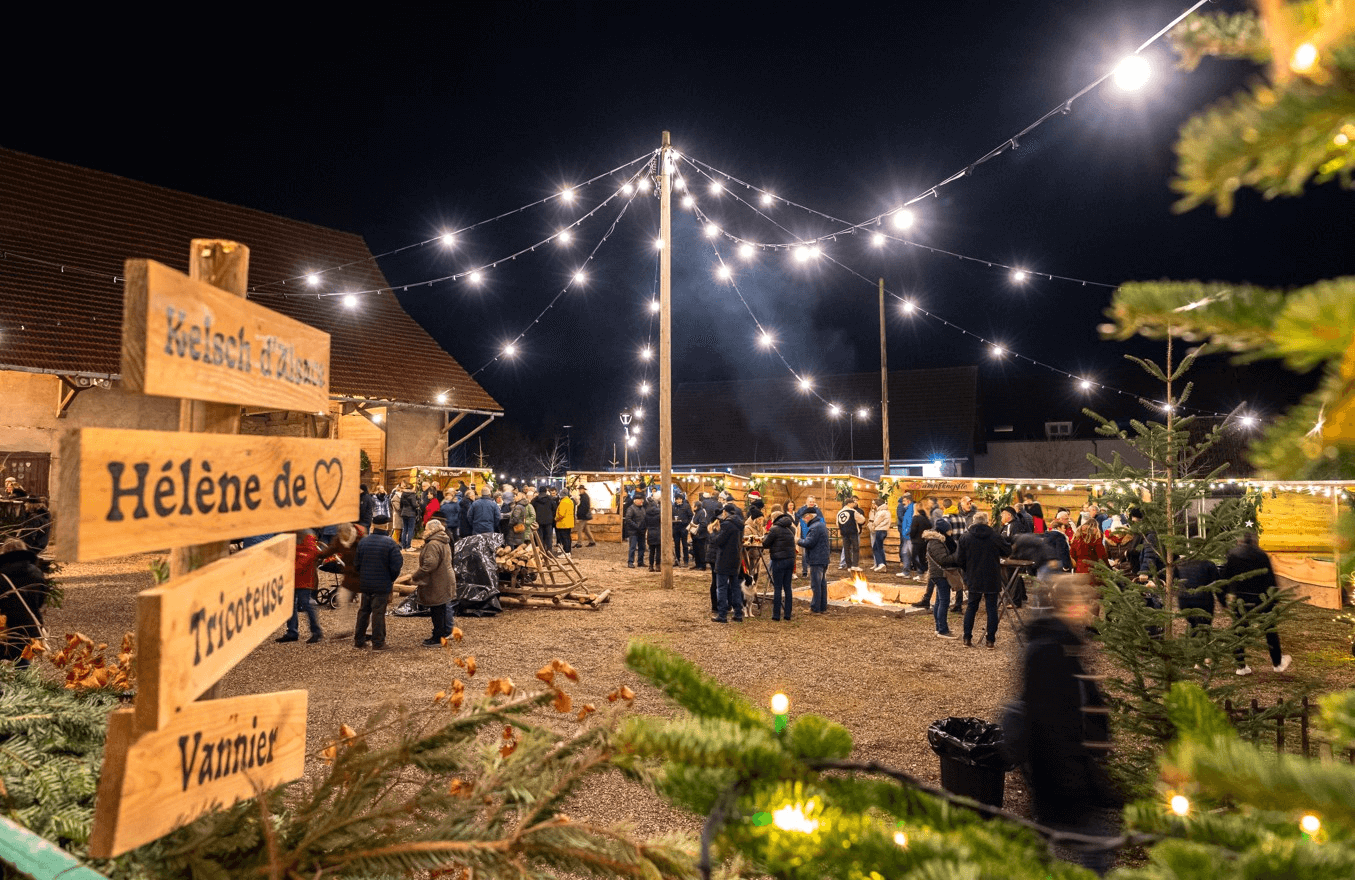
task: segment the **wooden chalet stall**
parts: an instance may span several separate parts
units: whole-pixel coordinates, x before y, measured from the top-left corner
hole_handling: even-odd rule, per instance
[[[572,471],[566,474],[566,485],[586,487],[589,493],[593,512],[590,529],[599,542],[621,542],[621,512],[619,508],[625,487],[642,481],[648,484],[656,484],[660,481],[658,472],[582,472]],[[713,494],[721,490],[728,491],[740,506],[744,505],[749,487],[749,478],[723,472],[673,472],[673,481],[687,496],[694,505],[699,493],[705,491]]]
[[[863,515],[868,519],[872,507],[879,493],[877,483],[852,475],[832,474],[756,473],[751,476],[751,488],[757,488],[762,494],[766,510],[770,514],[773,505],[780,504],[788,508],[793,516],[795,511],[806,503],[810,496],[814,496],[818,507],[824,514],[834,548],[840,546],[835,517],[843,506],[841,498],[848,492],[856,496]],[[870,533],[867,525],[862,525],[861,537],[863,566],[870,556]]]
[[[492,470],[487,468],[457,468],[422,466],[410,466],[386,469],[384,486],[389,491],[393,491],[394,487],[402,483],[418,488],[426,480],[445,493],[449,488],[455,490],[463,481],[471,490],[476,490],[493,476]]]

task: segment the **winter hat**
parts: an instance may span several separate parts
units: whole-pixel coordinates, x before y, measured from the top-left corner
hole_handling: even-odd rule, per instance
[[[373,518],[372,523],[375,526],[388,526],[390,523],[390,517],[384,514],[378,514]]]
[[[437,533],[445,531],[444,522],[435,516],[428,521],[425,525],[424,530],[425,539],[430,538]]]
[[[938,520],[934,525],[934,529],[940,533],[945,534],[949,532],[951,528],[951,524],[948,520],[943,518]]]
[[[751,499],[761,499],[761,494],[757,490],[753,490],[748,493],[748,497]]]
[[[739,507],[732,503],[727,503],[723,508],[724,512],[731,515],[736,515],[740,513]]]
[[[1002,512],[1008,513],[1010,515],[1014,518],[1016,518],[1016,510],[1011,506],[1007,506],[1002,508]]]

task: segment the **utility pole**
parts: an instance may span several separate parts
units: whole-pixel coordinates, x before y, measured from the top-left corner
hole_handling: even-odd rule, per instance
[[[671,196],[672,177],[675,170],[669,132],[663,131],[658,165],[660,197],[660,236],[662,240],[660,255],[660,365],[659,444],[661,494],[660,564],[662,589],[674,589],[673,550],[672,443],[671,397],[672,393],[671,352],[671,257],[672,251]]]
[[[885,295],[884,281],[881,277],[878,284],[879,297],[880,351],[882,394],[881,410],[882,414],[882,439],[883,461],[882,477],[890,473],[889,411],[886,334]]]

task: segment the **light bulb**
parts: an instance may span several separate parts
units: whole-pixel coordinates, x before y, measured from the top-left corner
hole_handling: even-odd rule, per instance
[[[560,194],[561,199],[566,203],[572,203],[574,200],[575,194],[572,188],[563,189]]]
[[[1114,70],[1114,79],[1117,86],[1126,91],[1133,91],[1142,87],[1147,81],[1151,73],[1151,69],[1146,59],[1139,55],[1131,55],[1122,60]]]
[[[712,238],[719,234],[719,228],[714,223],[708,223],[705,227],[704,232],[707,237]]]
[[[1172,812],[1178,816],[1184,817],[1190,811],[1190,802],[1184,795],[1176,795],[1171,798],[1170,805]]]
[[[759,344],[765,348],[771,347],[774,341],[773,337],[768,332],[764,331],[759,336]]]
[[[719,195],[723,191],[723,187],[721,183],[717,181],[713,181],[710,185],[710,192],[714,195]]]
[[[643,396],[647,396],[650,392],[650,385],[647,383],[642,383],[639,387],[639,393]]]
[[[683,198],[682,203],[683,207],[687,208],[691,208],[695,205],[695,201],[693,197],[689,194]]]
[[[998,345],[993,345],[991,351],[992,355],[996,357],[1001,357],[1005,354],[1005,350],[1002,346]]]
[[[469,281],[473,284],[479,284],[482,280],[483,277],[480,271],[476,270],[471,272],[468,277]]]
[[[634,192],[634,187],[632,183],[628,182],[623,185],[622,190],[623,194],[629,195]]]
[[[650,188],[650,181],[646,176],[645,178],[641,178],[638,184],[639,191],[643,193],[648,192]]]
[[[650,347],[646,347],[641,350],[641,355],[642,359],[647,360],[651,359],[652,355],[652,350]]]
[[[885,235],[877,232],[872,237],[872,244],[876,247],[881,247],[885,245],[887,239]]]
[[[840,415],[842,411],[840,407],[834,403],[829,406],[829,414],[834,417],[836,417]]]
[[[909,211],[905,209],[900,209],[893,217],[893,223],[896,228],[903,229],[908,229],[914,224],[914,215]]]
[[[314,273],[306,275],[306,282],[312,287],[318,286],[320,279],[318,275]]]
[[[723,279],[728,279],[732,276],[732,271],[728,265],[722,264],[717,268],[717,274]]]
[[[893,837],[894,842],[899,846],[903,848],[906,848],[908,844],[908,840],[906,834],[902,831],[896,831]]]
[[[1317,816],[1310,814],[1305,814],[1300,821],[1300,826],[1303,831],[1310,835],[1314,835],[1321,829],[1321,822]]]
[[[816,245],[807,248],[807,258],[814,259],[818,258],[821,254],[821,249]]]
[[[913,302],[908,300],[904,300],[901,306],[902,310],[906,313],[911,313],[915,310],[915,306]]]
[[[752,245],[746,243],[741,245],[738,252],[740,257],[744,259],[749,259],[753,257],[754,253],[754,249]]]
[[[664,240],[660,237],[655,239],[654,244],[656,249],[662,250],[664,246]]]
[[[439,404],[445,404],[448,399],[448,395],[444,392],[436,395],[436,402]]]
[[[573,277],[573,282],[577,284],[581,284],[585,282],[587,278],[586,273],[582,270],[578,270]]]
[[[656,300],[651,300],[649,307],[651,313],[656,313],[660,310],[661,306],[660,301]]]
[[[685,180],[681,177],[677,177],[674,184],[676,189],[683,192],[686,188]]]
[[[503,354],[508,357],[513,357],[517,352],[517,347],[512,343],[504,345]]]
[[[774,202],[774,196],[768,192],[764,192],[761,197],[760,201],[763,206],[771,206]]]
[[[1256,425],[1259,420],[1253,416],[1242,416],[1240,419],[1241,424],[1246,427],[1252,427]]]
[[[562,244],[566,244],[570,243],[572,239],[572,233],[567,229],[559,232],[556,239]]]
[[[1308,73],[1315,67],[1319,56],[1317,48],[1310,42],[1305,42],[1297,47],[1290,61],[1290,69],[1297,73]]]
[[[869,413],[865,408],[857,409],[856,416],[857,418],[861,418],[863,419],[868,417]]]
[[[343,299],[343,303],[346,308],[355,309],[358,305],[358,297],[353,294],[346,294]]]
[[[794,258],[797,262],[805,262],[808,258],[808,250],[803,246],[797,246],[792,251]]]
[[[449,232],[450,233],[444,233],[440,238],[441,244],[446,247],[450,247],[454,245],[456,240],[455,235]]]
[[[812,385],[812,379],[808,377],[802,377],[799,381],[799,386],[802,391],[807,391],[811,389]]]
[[[1010,276],[1012,281],[1016,283],[1022,283],[1027,279],[1028,274],[1025,270],[1019,269],[1013,269]]]
[[[787,714],[789,708],[790,702],[786,694],[778,692],[771,697],[770,702],[770,706],[773,713],[779,715]]]

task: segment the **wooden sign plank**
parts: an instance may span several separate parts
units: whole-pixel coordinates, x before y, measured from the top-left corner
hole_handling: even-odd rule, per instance
[[[61,442],[62,477],[57,523],[61,551],[66,559],[85,560],[356,520],[358,513],[360,448],[351,441],[86,428],[69,432]]]
[[[98,787],[90,848],[91,857],[109,858],[156,839],[207,812],[256,795],[260,791],[299,778],[304,772],[306,736],[307,691],[287,691],[193,703],[183,709],[165,729],[137,735],[133,709],[122,709],[111,713],[103,766]]]
[[[1264,493],[1258,516],[1260,546],[1268,552],[1285,551],[1303,551],[1332,552],[1336,514],[1331,497],[1291,491],[1280,491],[1273,496],[1268,492]]]
[[[140,593],[137,600],[137,676],[136,718],[139,731],[162,729],[179,711],[201,695],[291,617],[295,575],[295,534],[282,535],[212,563],[172,582]]]
[[[127,260],[126,265],[121,376],[126,388],[147,394],[309,412],[326,412],[329,406],[330,336],[319,330],[150,260]]]

